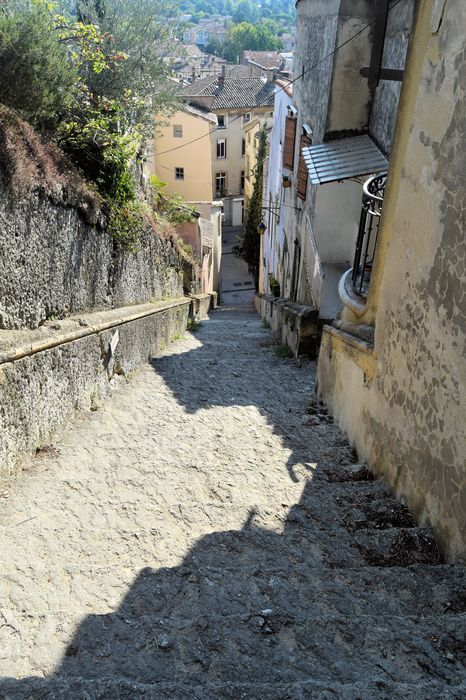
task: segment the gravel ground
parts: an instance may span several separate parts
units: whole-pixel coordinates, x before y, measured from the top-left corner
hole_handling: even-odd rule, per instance
[[[225,306],[193,334],[188,333],[135,377],[121,381],[106,404],[93,413],[79,416],[36,456],[21,476],[0,490],[0,557],[2,569],[0,596],[0,699],[79,698],[268,699],[465,698],[465,568],[443,564],[430,531],[417,527],[405,504],[390,497],[382,480],[374,482],[323,408],[313,400],[315,364],[284,357],[253,311]]]

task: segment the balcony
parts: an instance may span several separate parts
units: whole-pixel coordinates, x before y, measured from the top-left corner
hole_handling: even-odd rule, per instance
[[[359,297],[367,300],[374,258],[378,241],[380,220],[387,176],[386,172],[378,174],[366,181],[363,188],[362,208],[354,261],[351,276],[351,282],[354,290]]]
[[[340,282],[339,289],[340,297],[344,304],[354,312],[357,316],[361,316],[365,309],[365,304],[368,296],[373,265],[377,248],[381,215],[387,176],[385,171],[372,177],[364,183],[363,190],[362,207],[359,225],[353,266],[343,277]]]

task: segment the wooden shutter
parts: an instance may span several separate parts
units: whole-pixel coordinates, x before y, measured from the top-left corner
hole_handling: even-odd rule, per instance
[[[283,166],[293,171],[294,163],[295,145],[297,120],[293,117],[287,116],[285,126],[285,136],[283,158]]]
[[[300,199],[305,200],[307,191],[308,177],[308,170],[302,152],[302,148],[311,145],[312,142],[310,137],[306,135],[302,135],[300,143],[300,153],[298,170],[297,179],[297,195]]]

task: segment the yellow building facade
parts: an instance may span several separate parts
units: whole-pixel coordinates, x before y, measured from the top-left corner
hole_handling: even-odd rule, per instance
[[[212,202],[213,196],[212,163],[213,159],[212,148],[211,131],[217,127],[217,115],[187,105],[185,111],[180,111],[173,115],[169,124],[160,128],[150,148],[147,163],[147,171],[166,184],[166,191],[171,194],[179,194],[188,202]]]

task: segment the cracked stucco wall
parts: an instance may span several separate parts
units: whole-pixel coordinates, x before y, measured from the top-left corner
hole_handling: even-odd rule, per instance
[[[350,356],[344,344],[325,334],[320,358],[319,373],[320,391],[360,452],[386,478],[397,493],[405,496],[419,517],[432,525],[449,559],[466,556],[466,248],[464,236],[466,220],[466,111],[465,102],[466,70],[464,38],[466,6],[462,0],[448,0],[444,3],[425,2],[419,6],[415,34],[405,82],[381,233],[381,240],[365,322],[375,322],[375,348],[370,369],[366,358]]]

